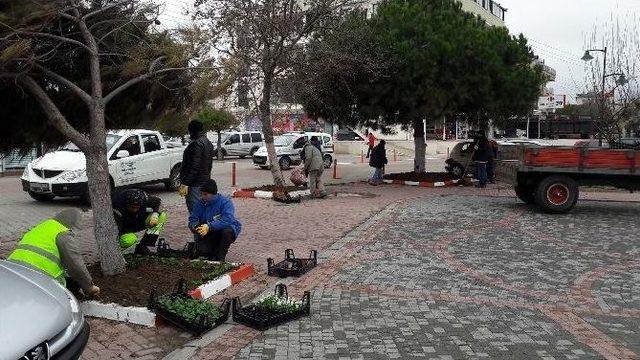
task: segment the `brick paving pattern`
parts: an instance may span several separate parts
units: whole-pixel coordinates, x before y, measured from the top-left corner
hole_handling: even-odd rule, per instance
[[[294,358],[363,359],[431,359],[491,358],[500,359],[580,359],[587,358],[640,359],[640,282],[637,252],[640,248],[638,204],[583,202],[575,213],[559,216],[546,215],[506,197],[453,196],[424,197],[387,209],[374,223],[335,249],[335,254],[316,269],[319,275],[310,274],[291,286],[298,291],[313,289],[312,316],[267,331],[237,354],[238,359],[290,359]]]

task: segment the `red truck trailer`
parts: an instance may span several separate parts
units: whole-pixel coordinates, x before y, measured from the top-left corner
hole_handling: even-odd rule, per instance
[[[502,162],[504,175],[506,168],[506,173],[514,186],[517,196],[526,203],[537,204],[545,211],[551,213],[564,213],[572,210],[579,198],[579,186],[610,186],[631,191],[640,190],[640,150],[621,150],[555,147],[545,147],[523,146],[518,148],[518,160]]]

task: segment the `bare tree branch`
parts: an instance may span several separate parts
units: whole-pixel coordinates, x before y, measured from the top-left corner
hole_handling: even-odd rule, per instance
[[[211,67],[182,67],[178,68],[168,68],[152,72],[147,73],[131,79],[113,90],[103,98],[103,103],[106,105],[117,96],[129,88],[143,81],[151,79],[155,76],[170,72],[177,71],[204,70],[217,70],[217,68]]]
[[[42,108],[43,112],[45,113],[50,124],[67,137],[77,146],[83,151],[87,151],[90,145],[90,142],[87,137],[76,130],[66,119],[52,100],[35,80],[29,76],[18,76],[18,82],[24,86],[36,99]]]
[[[122,1],[116,2],[101,8],[92,12],[90,12],[82,16],[81,20],[85,21],[90,18],[103,12],[119,6],[124,5],[128,3],[132,3],[132,0],[124,0]]]
[[[74,83],[62,76],[50,70],[39,64],[35,63],[34,67],[41,71],[44,74],[56,80],[61,84],[69,88],[87,104],[89,104],[92,99],[90,95]]]

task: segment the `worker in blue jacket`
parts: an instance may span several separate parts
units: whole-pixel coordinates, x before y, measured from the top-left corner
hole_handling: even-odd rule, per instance
[[[196,247],[198,252],[198,256],[203,256],[214,261],[225,261],[228,250],[230,246],[237,238],[241,232],[242,226],[240,222],[236,219],[234,206],[230,199],[218,193],[217,185],[214,180],[207,180],[201,188],[201,199],[195,205],[189,217],[189,228],[196,236]]]

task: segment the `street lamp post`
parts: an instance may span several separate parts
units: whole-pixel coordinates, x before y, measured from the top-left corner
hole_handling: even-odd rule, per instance
[[[607,51],[608,49],[605,45],[604,49],[592,49],[586,50],[582,60],[586,61],[590,61],[594,59],[590,52],[595,51],[602,52],[604,55],[603,67],[602,86],[602,91],[603,103],[606,99],[606,79],[609,77],[616,76],[620,77],[616,81],[616,85],[625,85],[628,81],[623,73],[616,73],[608,74],[606,73],[607,59]],[[602,135],[600,130],[599,132],[599,138],[600,146],[602,146]]]

